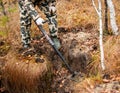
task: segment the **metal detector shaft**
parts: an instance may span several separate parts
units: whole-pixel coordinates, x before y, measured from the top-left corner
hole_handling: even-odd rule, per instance
[[[52,40],[51,39],[47,34],[46,32],[40,24],[39,26],[38,26],[41,31],[46,38],[49,42],[52,47],[56,52],[58,55],[62,60],[65,64],[71,74],[75,74],[74,73],[66,61],[62,55],[56,47]]]

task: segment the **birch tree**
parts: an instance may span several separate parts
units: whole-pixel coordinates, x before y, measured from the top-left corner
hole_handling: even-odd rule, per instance
[[[108,29],[108,7],[107,0],[104,0],[105,8],[105,12],[104,13],[105,17],[104,21],[105,19],[104,28],[107,34],[108,32],[109,34]]]
[[[99,40],[100,50],[101,62],[101,66],[102,70],[105,70],[104,58],[104,54],[103,43],[103,32],[102,19],[102,9],[101,0],[98,0],[98,10],[95,4],[94,0],[92,0],[92,3],[98,15],[99,19]]]
[[[116,19],[115,15],[115,11],[114,6],[112,0],[107,0],[107,4],[110,12],[110,22],[112,29],[113,33],[116,35],[118,35],[118,27],[116,23],[116,21],[115,17]]]

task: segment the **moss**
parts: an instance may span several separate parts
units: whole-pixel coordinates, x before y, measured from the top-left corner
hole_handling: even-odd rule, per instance
[[[9,20],[9,17],[7,16],[2,16],[0,19],[0,26],[5,26]]]
[[[7,32],[5,31],[0,31],[0,36],[2,37],[6,37],[7,36]]]
[[[17,8],[15,6],[14,8],[10,8],[8,9],[9,13],[13,13],[17,11]]]

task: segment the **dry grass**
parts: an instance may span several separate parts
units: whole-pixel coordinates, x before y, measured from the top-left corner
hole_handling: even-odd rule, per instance
[[[77,25],[85,25],[91,23],[91,24],[95,24],[96,26],[95,30],[96,29],[98,29],[98,16],[94,8],[93,8],[91,0],[84,0],[86,1],[80,0],[59,0],[57,4],[57,8],[58,20],[59,26],[66,27],[75,27]],[[119,19],[120,21],[119,14],[120,14],[119,11],[120,7],[118,3],[120,2],[117,0],[112,1],[114,2],[114,6],[116,11],[116,16],[117,24],[120,28],[120,23]],[[102,1],[103,7],[102,5],[103,11],[102,11],[104,14],[104,5]],[[109,24],[109,28],[111,29],[110,22]],[[104,19],[104,15],[103,13],[103,17]],[[97,6],[97,1],[96,4]],[[108,16],[109,18],[109,15]],[[103,21],[104,23],[104,20]]]
[[[119,50],[120,42],[120,36],[106,36],[106,38],[104,44],[104,54],[105,58],[103,59],[105,59],[104,63],[105,61],[106,71],[107,73],[117,75],[120,73],[120,62],[119,64],[120,60],[119,56],[120,54],[120,48]],[[89,72],[90,76],[91,74],[95,74],[95,75],[99,73],[101,73],[100,57],[100,54],[99,49],[98,51],[92,54],[92,62],[89,66],[88,69],[90,69]]]
[[[12,57],[16,55],[13,51],[9,53],[6,58],[7,58],[8,61],[7,62],[3,71],[3,77],[4,81],[3,83],[8,91],[11,93],[46,93],[44,92],[48,93],[50,90],[52,79],[51,65],[50,65],[48,60],[43,56],[43,57],[45,61],[44,63],[34,63],[36,62],[32,59],[24,59],[22,58],[21,60],[15,57]]]
[[[98,18],[97,14],[92,5],[91,0],[57,0],[57,7],[58,21],[59,27],[67,27],[69,28],[79,26],[85,26],[88,24],[94,24],[95,26],[92,30],[96,31],[97,34],[98,28]],[[11,77],[10,82],[13,82],[16,84],[21,88],[28,88],[33,87],[34,84],[38,81],[38,77],[42,72],[46,71],[46,67],[45,65],[43,66],[45,69],[39,68],[41,67],[40,65],[42,64],[37,65],[34,63],[18,62],[18,60],[14,59],[7,63],[6,68],[7,73],[5,74],[7,79]],[[107,71],[113,74],[119,74],[120,72],[120,57],[119,59],[120,52],[120,48],[119,50],[120,44],[120,36],[116,37],[112,36],[106,36],[107,39],[105,39],[104,47],[105,55],[105,62],[107,67]],[[3,27],[2,28],[0,24],[0,32],[6,31],[7,33],[7,34],[5,37],[3,32],[1,36],[6,39],[14,45],[20,46],[20,34],[19,29],[20,31],[19,24],[19,14],[17,5],[15,6],[10,7],[12,8],[16,8],[16,11],[12,11],[14,12],[8,14],[9,20],[6,25],[7,29]],[[89,72],[96,75],[95,77],[91,77],[87,79],[83,82],[83,84],[80,83],[75,86],[76,88],[76,92],[80,87],[83,88],[87,88],[88,86],[92,88],[96,81],[99,83],[101,82],[101,79],[99,75],[100,63],[100,57],[99,50],[94,54],[93,55],[93,61],[91,65],[92,68],[90,68]],[[116,18],[119,29],[120,29],[120,8],[119,4],[120,2],[119,0],[113,0],[115,5],[116,13]],[[37,33],[38,30],[35,25],[32,25],[32,36]],[[21,84],[22,84],[26,85],[22,87]],[[78,90],[78,93],[80,93],[80,90]],[[13,89],[15,88],[17,87],[13,87]],[[38,71],[43,70],[40,72]],[[47,26],[44,27],[47,28]],[[19,71],[22,70],[22,72]],[[10,83],[9,82],[5,82],[8,83]],[[88,91],[90,91],[89,88]],[[27,82],[27,86],[26,84]]]
[[[112,37],[108,37],[105,44],[104,43],[104,48],[105,52],[104,50],[105,54],[105,61],[108,71],[112,73],[112,74],[116,74],[114,73],[119,74],[120,72],[120,62],[119,64],[120,60],[120,55],[119,57],[120,53],[120,47],[119,49],[120,45],[120,36],[114,37],[116,36],[110,36]]]
[[[58,1],[57,5],[58,13],[57,11],[58,15],[58,20],[59,26],[68,27],[75,27],[77,25],[82,25],[80,24],[84,25],[90,23],[88,22],[93,23],[94,23],[98,20],[95,19],[97,19],[96,14],[93,7],[92,6],[89,0],[84,1],[82,0],[69,0],[71,1],[67,0],[62,0]],[[89,9],[88,7],[89,5]]]
[[[96,86],[98,84],[102,83],[102,80],[99,75],[95,77],[93,77],[87,78],[83,81],[79,83],[76,83],[74,86],[74,91],[75,89],[74,93],[95,93],[93,92],[94,90],[94,86]]]
[[[108,36],[106,39],[105,43],[104,44],[105,61],[106,68],[107,68],[105,72],[103,72],[111,75],[111,79],[113,77],[117,77],[117,75],[119,79],[120,71],[120,57],[119,59],[120,51],[119,47],[120,45],[120,36]],[[90,64],[91,69],[90,67],[89,70],[90,77],[84,78],[86,79],[82,82],[78,83],[77,82],[74,86],[75,93],[92,93],[94,89],[94,86],[99,85],[97,84],[103,83],[101,72],[100,67],[100,60],[99,51],[97,54],[96,52],[93,56],[93,60],[92,64]],[[117,78],[116,79],[117,81]]]

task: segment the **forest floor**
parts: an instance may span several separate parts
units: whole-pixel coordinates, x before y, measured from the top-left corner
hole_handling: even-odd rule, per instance
[[[54,79],[52,85],[52,93],[120,93],[120,74],[116,75],[107,73],[105,73],[98,78],[94,79],[90,77],[92,76],[89,76],[90,70],[92,68],[87,68],[91,61],[91,57],[90,54],[93,54],[99,51],[98,37],[98,33],[97,35],[94,31],[92,33],[90,30],[93,29],[89,27],[89,30],[87,27],[83,33],[83,31],[81,32],[82,27],[68,28],[60,27],[59,30],[59,38],[61,42],[61,49],[59,50],[63,55],[67,61],[70,61],[69,64],[72,69],[73,70],[78,72],[76,76],[72,78],[71,75],[65,66],[63,66],[63,64],[61,60],[49,44],[45,37],[40,38],[36,37],[35,37],[33,41],[34,41],[32,45],[34,46],[37,51],[38,52],[31,54],[33,55],[20,56],[22,55],[18,53],[19,46],[15,46],[14,48],[10,48],[14,46],[12,46],[4,41],[0,41],[0,79],[1,85],[0,89],[1,93],[8,93],[2,83],[2,72],[5,67],[4,67],[7,62],[13,61],[12,59],[11,61],[10,55],[14,55],[9,51],[14,50],[16,55],[12,56],[21,60],[32,60],[38,64],[40,60],[37,63],[34,56],[36,53],[41,55],[40,56],[41,59],[42,54],[43,56],[44,54],[51,63],[52,63],[53,67]],[[29,63],[30,62],[26,63],[29,64]],[[94,80],[92,81],[91,81],[92,79]],[[43,63],[44,65],[44,60]],[[44,45],[43,43],[44,41]]]
[[[120,36],[115,36],[111,34],[111,29],[109,25],[109,34],[104,31],[103,34],[104,34],[103,41],[104,45],[105,61],[106,70],[104,71],[101,70],[100,59],[99,37],[99,33],[98,28],[99,28],[98,21],[98,17],[94,9],[90,0],[58,0],[57,6],[58,12],[58,21],[59,29],[58,34],[61,44],[60,52],[63,56],[68,64],[69,64],[71,69],[77,73],[72,79],[71,74],[67,68],[64,63],[52,48],[44,36],[41,35],[35,24],[32,25],[31,30],[31,34],[33,39],[31,43],[34,48],[35,48],[35,52],[29,53],[23,56],[19,51],[21,47],[20,43],[19,22],[18,23],[19,18],[18,7],[15,0],[10,0],[9,3],[5,2],[5,7],[8,16],[3,16],[2,12],[0,12],[0,93],[9,93],[8,90],[15,91],[10,93],[25,93],[23,88],[30,90],[34,89],[34,86],[40,86],[37,81],[34,84],[34,80],[37,76],[38,79],[41,73],[39,73],[41,69],[42,71],[46,70],[46,66],[47,62],[50,62],[53,78],[48,83],[47,81],[50,77],[46,79],[46,82],[42,82],[42,88],[40,88],[40,92],[25,92],[28,93],[120,93],[120,47],[119,49],[120,43]],[[120,15],[119,10],[120,12],[119,0],[114,0],[116,11],[117,16],[116,19],[117,20],[119,29],[120,29]],[[43,92],[46,90],[50,90],[46,88],[46,83],[49,87],[52,92]],[[45,29],[49,30],[48,27],[45,23]],[[38,59],[36,59],[36,54],[39,54]],[[18,88],[19,92],[15,92]],[[45,16],[40,12],[43,17]],[[21,89],[22,86],[23,92]],[[7,80],[7,82],[4,81]],[[9,0],[4,0],[5,1]]]

